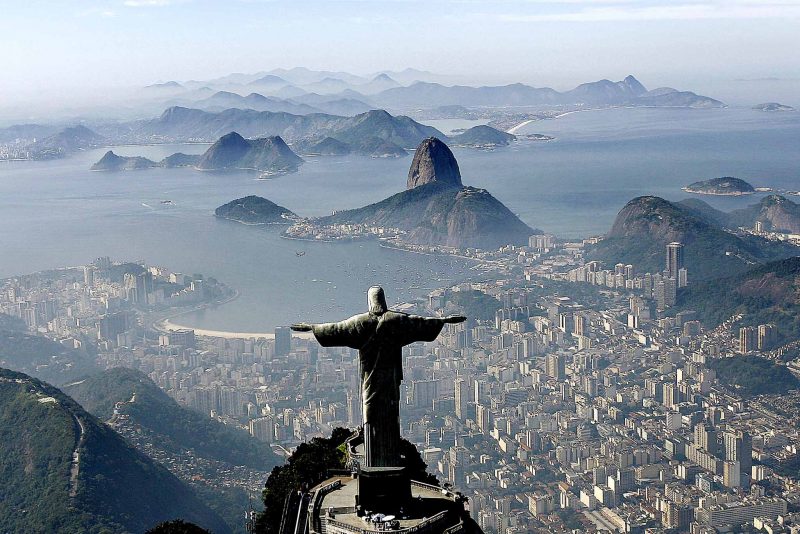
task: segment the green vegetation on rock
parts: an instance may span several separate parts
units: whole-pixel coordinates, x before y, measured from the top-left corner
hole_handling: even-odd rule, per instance
[[[196,497],[193,492],[165,469],[139,452],[110,428],[104,425],[56,388],[22,373],[0,369],[0,513],[0,531],[9,532],[77,534],[126,533],[142,532],[164,520],[180,518],[202,525],[219,534],[230,532],[225,523]]]
[[[767,394],[779,395],[800,387],[800,382],[787,367],[777,364],[770,360],[757,356],[742,355],[725,358],[718,358],[710,360],[710,367],[716,371],[718,379],[742,395],[749,396]]]
[[[78,382],[64,387],[64,391],[70,395],[91,413],[102,419],[110,419],[116,403],[125,402],[122,411],[135,422],[158,436],[160,446],[177,453],[190,448],[198,455],[236,465],[243,465],[257,469],[268,470],[274,466],[278,460],[269,447],[252,437],[248,433],[181,406],[143,373],[129,368],[112,368]],[[135,394],[135,402],[128,402]]]
[[[596,245],[586,248],[589,259],[599,260],[611,266],[617,263],[633,264],[638,272],[659,272],[663,270],[666,244],[675,241],[683,243],[685,261],[691,281],[712,279],[724,274],[740,273],[760,264],[797,255],[797,248],[789,244],[774,242],[752,235],[737,235],[725,230],[709,211],[700,211],[691,205],[670,202],[659,197],[646,196],[634,198],[623,207],[606,237]]]
[[[714,327],[735,314],[744,314],[742,324],[756,326],[760,324],[772,323],[776,325],[780,341],[791,341],[800,338],[800,256],[762,265],[746,272],[729,277],[692,284],[682,291],[679,298],[679,309],[689,309],[697,312],[701,321],[708,327]]]

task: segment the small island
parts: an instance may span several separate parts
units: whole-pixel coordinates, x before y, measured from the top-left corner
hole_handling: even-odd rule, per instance
[[[524,135],[525,138],[530,140],[537,141],[549,141],[557,139],[553,136],[542,134],[535,133],[533,134],[528,134]]]
[[[720,177],[696,182],[682,188],[683,191],[697,194],[727,196],[737,196],[753,194],[757,191],[751,184],[741,179],[733,177]]]
[[[214,213],[217,217],[250,225],[285,224],[292,224],[301,218],[288,209],[278,205],[265,198],[253,195],[234,200],[217,208]]]
[[[782,112],[795,111],[794,107],[774,102],[770,102],[768,103],[764,103],[753,106],[754,110],[766,112]]]
[[[120,156],[109,150],[104,155],[104,156],[91,167],[91,171],[112,171],[137,170],[158,167],[158,163],[144,157],[136,156],[132,157]]]
[[[506,146],[511,142],[516,140],[516,136],[499,130],[487,125],[479,125],[468,129],[462,133],[451,137],[451,141],[454,146],[485,147],[491,147]]]

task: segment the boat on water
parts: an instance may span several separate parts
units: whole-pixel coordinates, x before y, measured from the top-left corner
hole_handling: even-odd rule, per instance
[[[172,205],[175,203],[171,200],[167,199],[168,200],[164,200],[160,201],[160,204],[165,205]]]

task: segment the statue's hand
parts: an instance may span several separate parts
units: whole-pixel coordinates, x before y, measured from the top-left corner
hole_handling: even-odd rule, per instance
[[[465,316],[457,315],[453,315],[443,318],[443,319],[445,323],[460,323],[466,321],[466,317]]]
[[[304,332],[312,331],[313,330],[313,326],[311,324],[307,323],[298,323],[291,325],[291,327],[290,327],[293,331]]]

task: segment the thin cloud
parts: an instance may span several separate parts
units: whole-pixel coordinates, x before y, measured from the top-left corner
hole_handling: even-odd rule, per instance
[[[122,4],[128,7],[161,7],[169,5],[173,3],[172,0],[125,0]]]
[[[116,16],[116,12],[112,10],[106,9],[95,8],[91,8],[77,13],[77,16],[82,17],[86,17],[97,16],[105,18],[112,18]]]
[[[728,19],[800,18],[800,1],[755,2],[751,0],[729,0],[724,2],[714,2],[655,5],[639,7],[632,3],[624,5],[606,5],[602,7],[586,7],[582,9],[551,13],[522,14],[518,13],[496,15],[498,19],[505,22],[585,22],[630,21],[689,20]],[[565,0],[577,4],[597,3],[592,0]],[[532,0],[542,2],[545,0]]]

